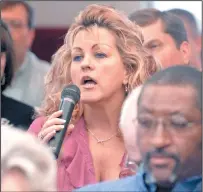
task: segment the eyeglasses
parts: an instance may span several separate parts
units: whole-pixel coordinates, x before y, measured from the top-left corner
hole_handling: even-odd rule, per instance
[[[139,127],[148,134],[149,134],[153,133],[159,124],[162,124],[169,132],[174,133],[184,133],[187,129],[196,124],[200,124],[201,122],[201,120],[197,121],[188,121],[184,116],[180,115],[172,115],[171,117],[167,118],[160,118],[158,119],[154,117],[150,116],[147,116],[141,115],[137,117],[137,119],[133,122],[138,124],[134,125]]]

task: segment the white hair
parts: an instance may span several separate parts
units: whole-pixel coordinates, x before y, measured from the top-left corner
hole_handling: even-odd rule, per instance
[[[18,168],[24,173],[28,180],[30,185],[31,191],[56,191],[56,162],[53,155],[49,149],[36,138],[34,136],[27,132],[14,128],[7,124],[3,123],[1,126],[1,176],[4,176],[5,173],[13,168]]]
[[[134,122],[137,116],[137,102],[142,86],[138,86],[140,87],[137,87],[129,94],[124,102],[121,113],[120,121],[120,125],[121,131],[123,135],[125,144],[129,157],[135,160],[141,158],[140,153],[137,148],[136,137],[136,129],[135,122]]]

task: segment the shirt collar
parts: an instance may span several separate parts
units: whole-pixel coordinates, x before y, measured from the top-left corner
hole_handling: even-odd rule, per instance
[[[172,190],[172,192],[180,191],[184,191],[187,192],[192,191],[196,188],[198,184],[202,183],[202,175],[197,175],[199,176],[194,176],[186,179],[180,182],[177,182],[174,186]],[[140,169],[139,171],[141,172],[143,181],[146,187],[149,192],[155,192],[157,188],[157,185],[154,183],[147,183],[147,173],[143,170],[145,169]]]
[[[26,69],[29,63],[29,51],[28,51],[25,56],[23,63],[20,67],[16,73],[16,77],[17,76],[23,73]]]

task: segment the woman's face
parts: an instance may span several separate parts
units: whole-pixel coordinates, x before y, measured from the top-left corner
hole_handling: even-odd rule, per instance
[[[80,88],[81,92],[81,101],[85,103],[94,102],[98,102],[109,99],[115,99],[115,97],[119,97],[119,95],[124,94],[124,90],[123,85],[126,75],[126,71],[123,62],[119,53],[116,46],[116,41],[113,33],[106,29],[94,26],[88,29],[90,30],[81,30],[76,36],[73,43],[72,49],[72,53],[71,74],[72,82]]]
[[[5,52],[1,52],[0,54],[1,60],[1,80],[2,78],[4,73],[6,62],[6,53]]]

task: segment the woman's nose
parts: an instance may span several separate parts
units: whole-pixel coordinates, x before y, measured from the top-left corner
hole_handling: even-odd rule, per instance
[[[81,63],[81,69],[84,70],[89,69],[90,70],[94,69],[94,63],[93,59],[89,56],[85,56]]]

